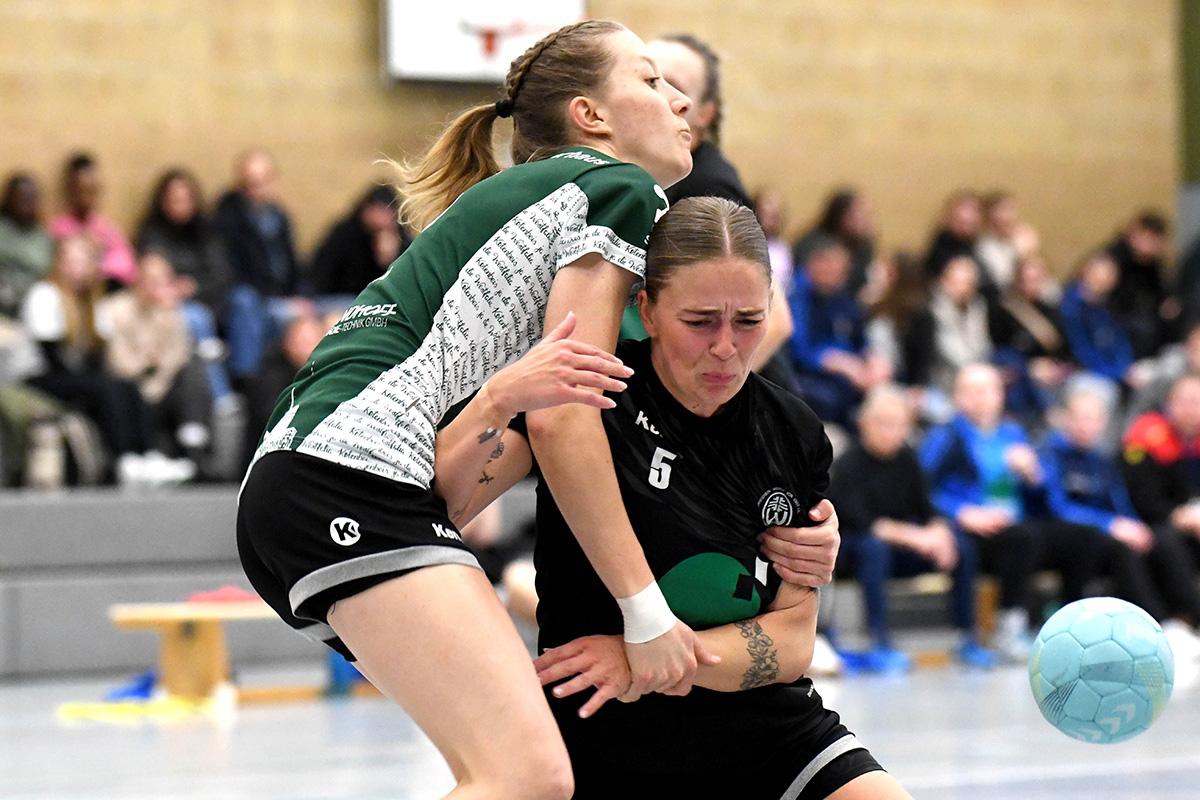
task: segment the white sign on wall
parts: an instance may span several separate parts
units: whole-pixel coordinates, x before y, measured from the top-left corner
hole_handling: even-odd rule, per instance
[[[383,0],[384,59],[387,75],[399,79],[502,83],[512,61],[543,36],[562,26],[584,19],[584,0],[411,0]]]

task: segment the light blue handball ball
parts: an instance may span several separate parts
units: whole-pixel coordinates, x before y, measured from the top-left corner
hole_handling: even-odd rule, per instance
[[[1174,656],[1160,626],[1150,615],[1134,604],[1111,597],[1086,598],[1066,605],[1048,619],[1037,636],[1029,664],[1030,681],[1035,700],[1044,717],[1067,736],[1087,742],[1104,744],[1125,741],[1145,731],[1161,714],[1170,698],[1174,680]]]

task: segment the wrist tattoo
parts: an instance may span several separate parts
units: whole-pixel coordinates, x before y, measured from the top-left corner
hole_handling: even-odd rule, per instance
[[[492,452],[489,457],[489,462],[498,458],[504,453],[505,449],[503,441],[498,441],[495,448]]]
[[[747,641],[747,650],[751,659],[751,667],[744,673],[741,689],[745,690],[766,685],[775,680],[779,674],[779,664],[773,640],[766,634],[757,620],[751,619],[735,623],[742,635]]]
[[[482,444],[500,434],[501,431],[495,428],[489,427],[484,432],[477,437],[477,443]]]

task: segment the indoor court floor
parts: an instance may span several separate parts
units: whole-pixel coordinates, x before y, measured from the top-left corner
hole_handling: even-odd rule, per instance
[[[0,797],[67,800],[195,798],[273,800],[323,800],[327,798],[381,798],[419,800],[437,798],[452,785],[449,773],[430,743],[398,709],[382,698],[354,698],[251,706],[207,716],[194,716],[173,721],[65,722],[56,713],[61,703],[99,700],[114,681],[0,684]],[[858,736],[919,800],[1042,800],[1195,800],[1200,797],[1200,693],[1195,676],[1182,671],[1170,705],[1151,731],[1121,745],[1097,746],[1071,741],[1043,721],[1032,700],[1025,671],[1017,666],[981,673],[951,667],[889,677],[858,676],[817,680],[818,689]],[[244,683],[321,682],[320,670],[301,668],[293,673],[244,671]]]

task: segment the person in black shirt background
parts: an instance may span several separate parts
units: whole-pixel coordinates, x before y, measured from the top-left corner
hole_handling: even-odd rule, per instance
[[[974,638],[974,583],[978,569],[974,546],[964,532],[947,524],[934,510],[916,453],[905,443],[913,428],[913,412],[906,390],[888,383],[868,392],[859,414],[860,440],[835,461],[829,497],[842,512],[841,519],[845,534],[839,562],[857,577],[863,588],[871,648],[863,653],[841,652],[848,665],[871,671],[904,671],[912,665],[907,655],[893,646],[888,625],[886,581],[893,577],[908,577],[931,572],[950,573],[954,579],[951,600],[954,622],[967,638]]]
[[[1178,340],[1178,327],[1181,304],[1178,298],[1169,292],[1166,284],[1164,259],[1167,253],[1169,227],[1166,219],[1156,211],[1145,210],[1136,215],[1105,249],[1117,265],[1119,273],[1117,287],[1108,300],[1109,308],[1130,328],[1135,357],[1142,358],[1153,355],[1165,342]]]
[[[309,278],[315,294],[355,296],[372,281],[380,277],[404,250],[412,239],[399,223],[394,191],[387,186],[373,185],[358,201],[350,213],[333,227],[318,247],[313,258]]]
[[[656,62],[666,80],[692,99],[692,106],[685,116],[691,130],[693,167],[690,174],[666,190],[668,200],[673,204],[686,197],[703,196],[723,197],[746,207],[752,207],[752,202],[735,169],[719,149],[722,112],[719,60],[716,54],[707,44],[688,34],[671,34],[647,43],[648,53]]]

